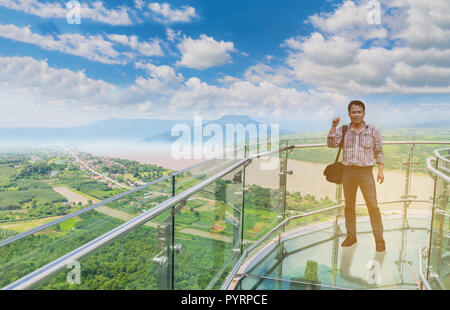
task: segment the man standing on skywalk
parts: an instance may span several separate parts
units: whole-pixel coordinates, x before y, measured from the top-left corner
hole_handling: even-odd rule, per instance
[[[350,102],[348,106],[348,112],[351,122],[347,126],[343,148],[343,167],[342,180],[345,202],[345,222],[347,235],[341,246],[344,247],[349,247],[353,245],[357,242],[356,231],[356,213],[355,209],[357,189],[360,188],[368,209],[377,252],[385,252],[385,242],[383,238],[383,226],[380,211],[377,204],[375,181],[372,172],[375,159],[378,166],[377,182],[383,183],[384,179],[383,169],[384,159],[382,137],[378,129],[371,125],[364,122],[365,110],[365,106],[363,102],[355,100]],[[333,119],[331,129],[327,137],[327,144],[329,148],[334,148],[338,147],[342,139],[344,126],[337,128],[340,121],[339,117]]]

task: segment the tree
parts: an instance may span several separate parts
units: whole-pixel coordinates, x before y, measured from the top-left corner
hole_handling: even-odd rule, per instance
[[[318,270],[318,265],[317,261],[312,261],[308,260],[306,265],[305,272],[304,276],[303,277],[304,280],[314,281],[318,281],[318,275],[317,268]]]

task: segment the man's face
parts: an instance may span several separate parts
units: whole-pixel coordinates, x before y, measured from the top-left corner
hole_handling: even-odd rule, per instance
[[[365,113],[363,110],[364,109],[360,106],[356,105],[353,104],[350,109],[349,114],[350,119],[353,124],[358,125],[362,123],[364,119]]]

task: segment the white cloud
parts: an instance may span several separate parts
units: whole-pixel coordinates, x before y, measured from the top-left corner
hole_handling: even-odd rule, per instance
[[[46,61],[39,61],[29,57],[0,57],[0,107],[3,111],[0,121],[3,126],[72,126],[109,118],[144,117],[151,115],[161,115],[174,118],[189,117],[198,114],[208,117],[218,117],[217,113],[246,113],[257,116],[280,115],[287,113],[291,116],[302,115],[308,109],[312,110],[317,105],[331,104],[337,106],[346,99],[340,95],[310,91],[299,91],[293,88],[280,87],[268,81],[263,81],[257,84],[236,79],[224,87],[210,85],[194,77],[184,81],[183,76],[177,73],[169,66],[158,66],[148,63],[135,63],[136,68],[145,70],[149,76],[136,78],[136,85],[121,88],[100,80],[89,79],[83,72],[75,72],[65,69],[57,69],[50,67]]]
[[[143,0],[135,0],[135,8],[140,10],[144,8],[145,4],[145,1]]]
[[[72,126],[90,123],[100,119],[117,118],[142,118],[146,117],[183,118],[201,115],[205,118],[216,118],[224,114],[247,114],[253,117],[273,117],[306,119],[310,118],[327,119],[344,111],[349,98],[334,91],[300,90],[274,83],[271,69],[268,75],[261,74],[258,81],[252,82],[227,76],[223,78],[227,83],[222,87],[211,85],[193,76],[186,80],[170,66],[158,66],[150,63],[136,62],[134,67],[146,71],[146,76],[137,77],[135,85],[120,87],[102,81],[89,78],[82,72],[75,72],[65,69],[56,69],[49,66],[46,61],[39,61],[29,57],[0,57],[0,107],[3,112],[0,117],[1,126]],[[385,120],[388,116],[373,108],[372,116],[382,115]],[[383,111],[394,111],[390,104]],[[422,119],[426,119],[425,113],[418,113]],[[441,104],[441,112],[449,107]],[[264,73],[267,68],[262,67]]]
[[[148,4],[148,8],[155,14],[155,19],[160,22],[163,23],[185,22],[189,22],[195,18],[199,18],[198,14],[196,13],[195,8],[188,6],[183,6],[179,9],[172,9],[169,3],[164,3],[161,4],[153,2]]]
[[[84,121],[83,117],[97,113],[111,105],[112,111],[117,91],[116,87],[103,81],[89,79],[83,72],[75,72],[65,69],[56,69],[49,67],[46,61],[38,61],[29,57],[0,57],[0,80],[1,98],[0,105],[2,110],[1,125],[14,125],[10,122],[20,122],[29,126],[39,124],[58,125],[62,126]]]
[[[232,83],[241,81],[241,80],[235,77],[234,77],[227,75],[225,76],[223,76],[217,79],[218,82],[225,84],[230,84]]]
[[[202,34],[198,40],[195,40],[189,37],[183,39],[177,46],[182,54],[182,60],[177,62],[177,65],[197,69],[206,69],[210,67],[219,66],[227,63],[231,61],[230,52],[236,52],[233,42],[226,42],[222,41],[218,42],[213,38]]]
[[[132,59],[138,56],[161,56],[163,53],[158,40],[151,40],[147,42],[139,42],[136,36],[129,37],[121,35],[109,35],[108,37],[111,41],[108,40],[101,35],[89,35],[85,36],[77,33],[71,34],[45,35],[36,34],[31,31],[29,26],[21,28],[11,25],[0,25],[0,37],[31,44],[37,45],[46,50],[55,50],[64,53],[78,56],[86,58],[90,60],[110,64],[127,64]],[[127,46],[136,51],[140,54],[134,55],[126,51],[120,52],[113,47],[118,43]]]
[[[114,34],[106,36],[112,41],[117,42],[121,44],[129,47],[137,51],[142,55],[147,56],[161,56],[164,54],[161,48],[159,39],[153,39],[146,42],[139,42],[137,36],[130,36]]]
[[[263,81],[257,84],[242,80],[228,79],[229,83],[224,87],[213,86],[206,83],[197,78],[191,78],[171,97],[168,112],[176,112],[185,111],[192,115],[199,114],[205,117],[217,117],[217,110],[222,114],[234,113],[243,114],[248,114],[254,116],[276,116],[305,117],[306,113],[312,113],[319,106],[330,104],[334,107],[341,107],[348,99],[341,95],[323,92],[307,91],[299,91],[293,88],[280,87],[269,81]]]
[[[438,10],[412,0],[390,2],[386,9],[395,10],[394,2],[402,8],[395,13],[398,19],[391,19],[392,11],[382,19],[382,25],[370,26],[360,21],[363,2],[346,1],[333,12],[313,16],[308,20],[317,29],[308,36],[288,38],[283,43],[289,53],[283,66],[260,63],[250,66],[240,78],[222,74],[218,80],[222,86],[208,84],[196,77],[186,78],[170,65],[157,65],[149,61],[148,56],[163,55],[159,38],[141,41],[136,37],[116,34],[100,35],[63,34],[43,35],[32,32],[28,26],[22,28],[12,25],[0,25],[0,36],[37,45],[45,49],[71,54],[106,63],[135,63],[135,68],[146,71],[131,86],[118,87],[102,81],[90,79],[82,72],[50,68],[46,61],[38,61],[28,57],[0,58],[0,106],[9,119],[3,116],[6,125],[12,122],[73,125],[81,121],[88,122],[102,118],[121,117],[143,117],[150,115],[178,118],[199,114],[212,119],[222,114],[248,114],[255,117],[277,116],[303,119],[312,117],[326,119],[344,111],[349,98],[356,94],[379,94],[450,93],[450,49],[437,33],[427,38],[413,35],[417,30],[411,24],[409,16],[419,16],[415,9],[425,7],[429,15],[437,17],[420,23],[430,31],[436,26],[445,34],[449,27],[444,17],[447,6],[441,4]],[[200,70],[229,63],[233,52],[237,52],[232,42],[217,41],[203,33],[197,40],[182,35],[181,31],[166,28],[167,40],[181,52],[181,57],[175,65]],[[399,107],[373,107],[372,115],[384,115],[386,110],[397,118]],[[159,10],[166,13],[166,21],[174,11],[169,6],[159,5]],[[144,8],[142,1],[134,1],[136,9]],[[422,118],[424,114],[414,108],[409,109]],[[449,111],[446,105],[437,107],[441,110]],[[295,89],[294,84],[303,86]],[[269,63],[273,58],[267,57]]]
[[[365,19],[367,11],[365,1],[351,1],[347,0],[330,13],[310,16],[309,21],[319,30],[306,37],[287,38],[282,46],[288,48],[287,64],[295,73],[297,79],[321,90],[338,92],[343,94],[388,93],[395,94],[450,93],[449,77],[450,53],[450,23],[441,17],[450,10],[450,2],[413,0],[389,2],[384,12],[381,25],[369,25]],[[430,17],[436,15],[436,19]]]
[[[120,6],[114,9],[109,9],[104,6],[102,1],[97,1],[90,4],[85,3],[85,1],[79,1],[81,12],[81,19],[88,19],[112,25],[131,25],[132,23],[129,10],[126,6]],[[0,6],[38,16],[45,18],[65,18],[70,10],[64,5],[57,2],[41,2],[37,0],[0,0]]]
[[[29,27],[20,28],[14,25],[0,25],[0,36],[6,38],[26,43],[37,45],[46,50],[54,50],[65,53],[83,57],[95,61],[111,64],[120,64],[125,62],[117,59],[120,53],[113,48],[113,43],[107,41],[100,35],[85,36],[78,34],[60,34],[55,37],[51,35],[41,35],[32,32]]]
[[[66,69],[58,69],[50,67],[46,60],[37,60],[30,57],[0,57],[0,108],[2,112],[0,116],[1,126],[74,126],[91,123],[101,119],[118,118],[144,118],[158,113],[163,116],[167,107],[154,101],[147,91],[135,85],[127,87],[119,87],[103,81],[88,78],[83,71],[77,72]],[[162,68],[155,68],[160,76],[164,76]]]
[[[302,51],[302,54],[309,60],[321,65],[339,67],[345,66],[353,63],[356,53],[360,47],[360,43],[358,42],[346,40],[344,37],[334,36],[326,40],[322,34],[315,32],[311,36],[300,41],[291,38],[286,41],[286,45],[294,49]]]
[[[294,72],[285,67],[280,67],[276,68],[260,63],[249,68],[245,71],[244,75],[245,79],[255,84],[260,83],[264,81],[270,81],[277,85],[285,85],[289,83],[294,79]]]
[[[413,67],[408,65],[404,63],[399,63],[394,66],[392,73],[392,79],[398,84],[403,85],[407,85],[413,87],[449,87],[450,75],[450,68],[442,68],[431,66],[426,65],[418,67]]]
[[[407,43],[409,47],[420,49],[427,49],[431,47],[446,49],[450,48],[450,23],[449,19],[450,13],[450,2],[437,0],[422,1],[418,0],[409,0],[407,7],[407,21],[408,27],[405,27],[396,37],[402,39]]]
[[[166,94],[171,92],[180,86],[184,79],[181,73],[177,74],[173,68],[167,65],[157,66],[153,64],[149,63],[144,63],[138,62],[134,64],[136,68],[145,70],[148,74],[149,78],[139,77],[136,80],[136,84],[142,88],[153,93]]]
[[[174,30],[170,28],[167,28],[166,31],[166,33],[168,41],[173,42],[176,40],[179,40],[181,37],[182,32],[180,31]]]
[[[381,25],[371,24],[367,23],[367,17],[370,11],[367,7],[367,1],[359,1],[359,5],[353,1],[345,0],[334,12],[317,14],[310,16],[308,20],[314,27],[326,33],[343,37],[350,40],[354,40],[363,38],[370,39],[381,39],[387,37],[388,34]],[[384,13],[380,15],[384,18]],[[382,20],[382,24],[386,21]]]

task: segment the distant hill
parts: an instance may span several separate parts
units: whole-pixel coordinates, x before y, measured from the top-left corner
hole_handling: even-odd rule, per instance
[[[251,119],[248,115],[224,115],[219,119],[211,121],[202,121],[202,132],[204,132],[205,127],[209,125],[217,125],[221,128],[223,135],[223,139],[226,140],[226,135],[227,125],[233,125],[242,124],[243,127],[251,128],[251,125],[254,125],[257,133],[258,137],[260,136],[260,129],[264,130],[264,128],[259,125],[267,124],[267,137],[270,138],[271,134],[271,127],[269,123],[265,123]],[[163,133],[152,137],[149,137],[143,140],[144,142],[153,143],[151,142],[167,143],[171,143],[179,139],[181,135],[179,136],[172,136],[170,129],[169,131]],[[191,142],[195,141],[194,140],[194,125],[192,120],[190,124],[186,123],[190,130],[191,138]],[[293,133],[292,131],[281,128],[282,124],[278,124],[280,128],[279,129],[279,134],[280,136]],[[202,141],[205,142],[212,138],[212,136],[202,136]],[[235,140],[239,142],[243,142],[244,141],[239,141],[237,136],[235,133]]]

